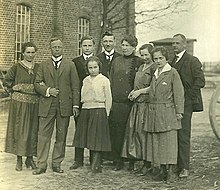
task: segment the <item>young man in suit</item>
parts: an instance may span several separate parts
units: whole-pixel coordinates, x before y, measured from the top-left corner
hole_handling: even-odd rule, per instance
[[[66,139],[70,118],[71,115],[78,116],[79,110],[79,84],[79,80],[78,76],[77,71],[74,64],[70,61],[66,60],[63,55],[63,44],[61,40],[57,38],[53,38],[50,42],[50,46],[52,55],[51,58],[44,63],[40,65],[36,77],[35,83],[34,83],[36,91],[40,94],[39,109],[39,121],[38,144],[37,148],[38,170],[33,171],[33,175],[38,175],[46,172],[47,166],[47,161],[49,153],[52,135],[54,127],[55,121],[56,119],[56,139],[53,150],[52,157],[52,171],[59,173],[65,172],[61,168],[61,164],[65,156]]]
[[[121,55],[117,52],[116,52],[114,48],[115,48],[116,42],[115,38],[113,34],[108,32],[106,32],[102,35],[102,39],[101,43],[104,50],[104,51],[96,56],[99,57],[99,58],[102,64],[102,68],[101,73],[107,77],[109,78],[112,62],[116,57],[120,56]]]
[[[81,39],[82,55],[79,56],[73,59],[73,61],[75,65],[79,76],[80,84],[80,90],[81,88],[83,83],[83,79],[88,75],[87,73],[85,63],[86,65],[86,59],[87,59],[95,54],[93,54],[95,43],[93,37],[89,36],[85,36]],[[82,148],[75,147],[75,156],[73,165],[70,168],[70,170],[76,169],[83,166],[84,156],[84,149]],[[90,153],[90,163],[92,156],[90,151]],[[81,105],[79,109],[80,111],[81,109]],[[75,119],[77,125],[77,118],[76,120]]]
[[[172,45],[174,49],[175,58],[171,64],[172,67],[176,68],[181,78],[184,88],[185,94],[184,113],[182,121],[181,119],[182,128],[178,132],[178,156],[177,169],[180,178],[188,177],[189,173],[190,153],[190,149],[191,127],[191,123],[192,113],[195,112],[203,111],[203,105],[201,93],[200,89],[205,86],[205,81],[204,74],[202,69],[202,65],[198,58],[191,55],[186,52],[186,48],[187,42],[186,37],[182,34],[177,34],[173,36],[173,40]]]

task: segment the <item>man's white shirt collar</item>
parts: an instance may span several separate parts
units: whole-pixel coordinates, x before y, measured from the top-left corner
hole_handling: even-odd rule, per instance
[[[178,62],[182,57],[186,50],[184,50],[178,54],[176,54],[177,58],[176,62]]]
[[[92,55],[93,57],[93,53],[92,53],[88,55],[87,55],[83,53],[83,56],[85,60],[91,57]]]

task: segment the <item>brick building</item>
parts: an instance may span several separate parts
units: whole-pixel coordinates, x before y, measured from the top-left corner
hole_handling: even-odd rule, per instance
[[[70,59],[80,54],[81,53],[79,42],[82,36],[87,35],[93,36],[96,42],[96,51],[100,50],[100,45],[99,47],[101,33],[105,30],[102,29],[103,25],[107,25],[108,29],[115,35],[119,45],[121,37],[126,33],[135,34],[135,29],[134,14],[135,0],[113,0],[109,6],[103,6],[103,2],[109,2],[111,1],[97,0],[16,0],[0,0],[0,70],[7,70],[11,65],[21,58],[21,45],[23,42],[30,41],[34,42],[38,48],[36,59],[37,62],[44,60],[50,55],[49,42],[50,38],[56,36],[62,39],[64,43],[64,55]],[[103,17],[107,17],[107,19],[103,21]]]

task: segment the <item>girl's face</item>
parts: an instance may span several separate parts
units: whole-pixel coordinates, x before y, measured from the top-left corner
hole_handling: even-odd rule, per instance
[[[140,54],[141,58],[143,58],[145,60],[146,64],[150,64],[152,61],[151,55],[148,50],[147,48],[145,49],[140,50]]]
[[[88,64],[88,71],[91,77],[92,75],[93,77],[98,75],[99,73],[99,66],[97,62],[95,61],[89,61]]]
[[[154,62],[157,64],[158,68],[163,68],[167,63],[167,59],[166,61],[165,55],[164,57],[160,51],[156,52],[154,52],[153,55]]]
[[[27,47],[24,52],[23,54],[24,60],[29,61],[27,62],[32,62],[36,54],[35,48],[33,47]]]

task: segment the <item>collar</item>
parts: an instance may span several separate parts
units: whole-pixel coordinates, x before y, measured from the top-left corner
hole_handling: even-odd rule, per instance
[[[183,55],[186,51],[187,50],[184,50],[178,54],[175,55],[178,57],[176,62],[177,62],[181,59]]]
[[[56,57],[52,56],[52,60],[57,61],[57,62],[62,60],[63,56],[62,55],[58,57]]]
[[[154,74],[156,78],[157,79],[161,73],[162,75],[163,72],[170,71],[171,70],[171,66],[167,63],[162,69],[160,73],[159,72],[157,67],[156,72],[155,70]]]
[[[93,57],[93,53],[92,53],[88,55],[87,55],[83,53],[84,54],[82,54],[85,60],[91,57],[92,55]]]
[[[105,55],[112,56],[114,54],[115,50],[113,48],[110,52],[104,51]]]

